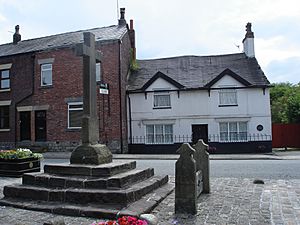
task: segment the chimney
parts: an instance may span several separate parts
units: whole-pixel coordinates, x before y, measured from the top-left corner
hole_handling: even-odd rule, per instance
[[[245,38],[243,40],[243,46],[244,52],[246,55],[247,56],[253,58],[251,57],[255,57],[254,46],[254,34],[251,29],[252,24],[248,22],[246,26],[246,31]]]
[[[15,32],[13,36],[13,44],[17,44],[20,40],[21,42],[21,36],[19,32],[19,25],[16,25],[15,28]]]
[[[127,24],[125,18],[125,8],[120,8],[120,15],[121,15],[119,20],[118,25],[122,26]]]
[[[131,18],[130,23],[129,34],[130,40],[132,51],[132,59],[135,60],[136,60],[136,53],[135,38],[135,31],[133,27],[133,21]]]

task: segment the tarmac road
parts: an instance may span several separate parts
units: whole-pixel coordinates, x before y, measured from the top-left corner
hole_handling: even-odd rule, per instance
[[[271,179],[300,179],[300,160],[210,160],[210,175],[217,178],[221,177],[244,178]],[[137,168],[144,168],[153,167],[156,175],[168,175],[175,176],[175,164],[176,160],[168,160],[146,159],[145,160],[137,159]],[[45,159],[43,163],[47,164],[66,163],[70,162],[66,159]]]

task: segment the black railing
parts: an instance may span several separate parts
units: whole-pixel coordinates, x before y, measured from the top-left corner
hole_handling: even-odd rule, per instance
[[[167,135],[160,135],[152,136],[154,135],[144,136],[133,136],[127,141],[131,144],[163,144],[184,143],[190,143],[194,142],[192,136],[188,135],[176,135],[170,136],[169,134]],[[231,135],[226,136],[217,134],[213,134],[208,136],[208,143],[212,142],[229,143],[242,142],[263,141],[271,141],[271,135],[263,134]]]

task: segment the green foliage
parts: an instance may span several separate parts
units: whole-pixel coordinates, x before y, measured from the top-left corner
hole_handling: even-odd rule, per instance
[[[300,84],[295,85],[288,83],[279,83],[274,85],[273,89],[272,87],[270,93],[271,102],[272,122],[275,123],[300,123]]]
[[[131,64],[130,65],[130,70],[133,72],[138,70],[139,68],[138,64],[137,64],[136,60],[132,60]]]
[[[139,69],[139,65],[138,65],[134,56],[133,55],[133,49],[130,50],[130,56],[131,54],[130,59],[131,59],[130,64],[130,68],[131,72],[134,72],[138,70]]]

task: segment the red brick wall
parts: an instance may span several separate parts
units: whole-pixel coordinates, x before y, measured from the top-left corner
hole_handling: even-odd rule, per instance
[[[30,95],[32,92],[33,78],[32,80],[33,70],[33,62],[34,58],[32,58],[32,54],[23,54],[15,56],[5,57],[0,58],[0,64],[12,63],[12,66],[10,70],[10,86],[11,91],[7,92],[0,92],[0,101],[8,100],[12,100],[10,107],[10,132],[0,132],[0,146],[4,146],[9,144],[14,146],[15,142],[15,131],[16,125],[15,104],[26,97]]]
[[[0,63],[9,63],[13,61],[12,75],[18,71],[18,77],[12,76],[12,84],[20,86],[12,86],[12,91],[9,93],[0,93],[0,100],[7,100],[14,97],[16,102],[24,98],[22,96],[30,96],[17,106],[48,106],[47,113],[47,144],[51,150],[65,150],[70,146],[75,146],[79,143],[81,130],[68,130],[68,108],[67,101],[72,98],[82,98],[82,58],[76,56],[73,48],[62,48],[60,49],[48,49],[50,50],[35,53],[35,61],[29,54],[22,56],[12,56],[11,59],[0,59]],[[102,66],[101,70],[102,82],[109,84],[109,95],[102,95],[97,88],[100,136],[100,142],[107,144],[113,152],[121,152],[121,147],[123,148],[123,152],[127,152],[126,94],[126,78],[128,73],[130,61],[130,42],[128,34],[125,34],[121,41],[116,40],[97,43],[96,47],[103,53]],[[41,70],[38,60],[54,58],[52,66],[52,86],[48,87],[41,87]],[[0,141],[5,140],[15,141],[15,134],[19,140],[19,125],[16,133],[13,128],[11,132],[4,134],[0,133]],[[31,131],[32,145],[40,144],[42,143],[35,143],[35,136],[34,111],[32,111]],[[13,105],[11,110],[14,118],[15,106]],[[33,80],[33,65],[35,65],[34,72],[34,83]],[[11,120],[12,127],[14,127],[15,121]],[[34,85],[33,95],[31,97],[32,89]],[[27,143],[19,143],[19,145],[24,145]],[[12,92],[17,96],[13,97]]]

